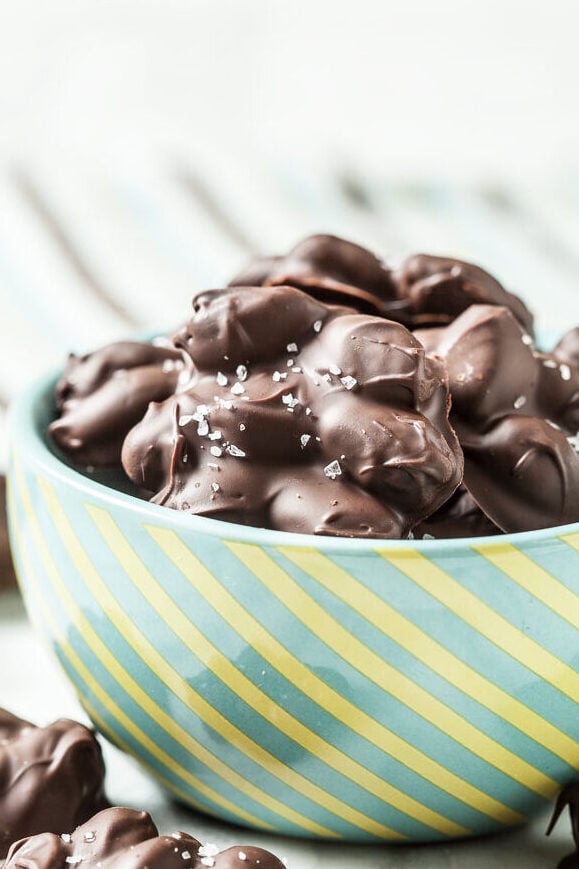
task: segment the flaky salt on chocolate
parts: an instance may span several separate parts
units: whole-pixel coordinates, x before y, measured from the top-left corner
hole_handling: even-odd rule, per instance
[[[270,286],[281,285],[294,286],[323,301],[348,305],[359,311],[380,315],[400,322],[411,328],[447,325],[471,305],[484,303],[509,307],[528,333],[532,333],[534,319],[520,298],[506,290],[494,277],[478,266],[455,259],[418,253],[405,260],[394,272],[370,251],[349,241],[330,235],[313,235],[300,242],[285,256],[267,257],[255,260],[231,281],[231,286],[250,285]]]
[[[8,855],[5,869],[65,869],[72,866],[100,869],[208,869],[285,869],[284,864],[270,852],[254,846],[237,846],[221,851],[214,845],[201,843],[187,833],[177,832],[170,835],[161,835],[147,812],[115,807],[100,812],[72,832],[61,835],[45,833],[15,842]]]
[[[4,856],[12,842],[23,837],[49,830],[55,832],[75,827],[108,804],[103,792],[104,766],[100,748],[92,732],[81,724],[67,720],[57,721],[45,727],[36,727],[4,710],[0,710],[0,858]]]
[[[550,527],[579,521],[579,368],[574,362],[575,335],[571,333],[550,354],[537,350],[528,334],[507,308],[482,305],[471,307],[445,329],[415,333],[428,348],[440,354],[448,367],[452,404],[451,420],[457,432],[465,457],[464,484],[485,514],[503,531],[512,532]]]
[[[410,332],[398,323],[325,304],[292,287],[261,288],[237,288],[201,293],[193,301],[194,315],[176,341],[192,361],[194,373],[188,387],[161,403],[152,403],[142,421],[129,432],[122,450],[123,465],[132,482],[151,493],[154,502],[198,514],[283,530],[342,536],[399,538],[446,501],[462,479],[462,454],[448,419],[449,396],[446,372],[441,361],[428,356]]]
[[[143,415],[150,401],[160,401],[172,394],[184,367],[182,356],[169,342],[158,344],[125,341],[114,343],[82,357],[71,354],[56,389],[56,398],[59,417],[49,427],[50,433],[57,444],[79,464],[97,467],[112,466],[119,463],[122,443],[127,432]]]

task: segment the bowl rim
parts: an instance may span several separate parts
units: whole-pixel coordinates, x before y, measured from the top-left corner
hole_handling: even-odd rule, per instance
[[[293,532],[244,525],[178,511],[142,500],[132,495],[113,488],[87,476],[63,461],[49,445],[47,432],[41,430],[37,417],[42,405],[51,400],[55,385],[62,372],[60,368],[37,380],[20,394],[10,405],[8,417],[8,429],[10,449],[9,475],[15,454],[24,455],[38,470],[91,498],[140,514],[144,521],[172,525],[190,532],[228,540],[278,547],[284,546],[316,549],[340,554],[374,554],[376,550],[409,549],[435,556],[439,551],[470,549],[485,545],[524,545],[552,539],[579,532],[579,522],[535,530],[491,536],[425,539],[421,538],[392,539],[386,538],[349,538]]]

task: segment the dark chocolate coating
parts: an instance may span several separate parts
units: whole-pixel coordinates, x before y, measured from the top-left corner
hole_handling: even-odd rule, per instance
[[[119,463],[122,444],[127,432],[143,415],[150,401],[161,401],[173,393],[184,367],[182,355],[174,347],[143,342],[117,342],[82,357],[71,355],[56,389],[57,406],[60,416],[49,427],[50,434],[61,449],[71,456],[76,463],[97,467],[111,466]]]
[[[155,502],[199,514],[286,530],[344,536],[399,537],[445,502],[461,481],[463,457],[448,419],[448,384],[442,361],[428,356],[419,342],[401,324],[323,304],[292,287],[269,287],[257,292],[252,287],[202,293],[193,300],[194,315],[177,342],[191,356],[196,371],[188,386],[162,403],[152,403],[142,421],[129,432],[122,450],[123,465],[132,482],[152,493]]]
[[[72,721],[61,720],[44,727],[36,727],[4,710],[0,710],[0,858],[4,856],[13,841],[48,830],[58,832],[73,828],[107,805],[103,790],[104,766],[100,748],[92,732],[82,725]]]
[[[500,283],[486,271],[475,265],[451,258],[422,254],[417,254],[408,258],[395,273],[400,299],[408,303],[413,324],[417,327],[439,325],[446,325],[451,322],[471,305],[476,304],[498,305],[509,308],[526,331],[531,335],[533,330],[533,316],[519,297],[506,291]]]
[[[465,458],[464,484],[485,514],[504,531],[511,532],[554,526],[579,520],[579,459],[576,436],[579,425],[579,368],[550,354],[537,351],[529,337],[509,310],[500,307],[482,305],[472,306],[445,329],[437,330],[436,350],[447,362],[452,400],[451,420],[458,434]]]
[[[231,281],[230,286],[264,286],[287,285],[296,287],[325,302],[348,305],[360,312],[375,314],[400,322],[411,328],[430,327],[448,324],[472,304],[489,304],[507,306],[530,334],[533,329],[533,317],[519,297],[506,291],[498,281],[480,267],[456,259],[422,254],[412,255],[394,273],[370,251],[349,241],[330,235],[313,235],[301,241],[285,256],[266,257],[255,260]]]
[[[352,242],[330,235],[314,235],[301,240],[286,256],[266,257],[255,260],[233,278],[229,286],[294,286],[325,302],[352,306],[358,311],[389,316],[399,307],[396,288],[391,271],[370,251]]]
[[[414,538],[419,539],[426,537],[441,538],[459,538],[495,535],[501,533],[499,528],[484,514],[465,487],[461,485],[448,501],[444,504],[434,513],[414,528]]]
[[[45,833],[15,842],[8,855],[5,869],[67,869],[71,864],[96,869],[204,869],[209,866],[218,869],[284,869],[282,862],[267,850],[251,846],[236,846],[220,852],[215,846],[202,844],[188,833],[178,832],[162,837],[148,813],[125,808],[115,807],[100,812],[71,833],[60,835]]]
[[[547,836],[551,833],[565,807],[569,807],[573,840],[575,844],[575,851],[562,859],[557,865],[557,869],[579,869],[579,784],[574,783],[562,789],[558,796],[553,813],[547,831]]]

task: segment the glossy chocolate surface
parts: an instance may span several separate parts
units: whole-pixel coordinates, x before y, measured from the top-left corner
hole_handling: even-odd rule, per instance
[[[576,436],[579,425],[579,367],[554,354],[537,351],[529,335],[507,308],[480,305],[471,307],[446,328],[425,336],[425,343],[441,355],[447,365],[452,399],[451,420],[457,432],[465,457],[465,485],[485,514],[504,532],[524,531],[579,521],[579,459]]]
[[[287,255],[261,258],[251,263],[231,281],[231,285],[295,286],[324,301],[350,305],[359,311],[377,314],[402,323],[412,328],[446,325],[473,304],[493,304],[507,306],[530,334],[533,329],[533,317],[520,298],[504,289],[498,281],[481,267],[455,259],[418,253],[408,258],[394,272],[369,250],[346,240],[330,235],[313,235],[301,241]]]
[[[71,354],[56,388],[56,399],[60,417],[50,425],[50,432],[55,442],[79,464],[97,467],[110,466],[119,463],[122,443],[128,431],[143,415],[150,401],[160,401],[172,394],[184,365],[181,354],[171,345],[127,341],[114,343],[81,357]]]
[[[254,288],[233,288],[200,294],[193,300],[194,315],[175,341],[191,358],[195,370],[189,384],[163,403],[152,403],[142,421],[129,432],[122,451],[123,467],[135,485],[150,491],[155,502],[199,514],[284,530],[341,536],[400,537],[444,503],[461,481],[462,454],[448,420],[448,385],[443,363],[427,355],[419,342],[401,324],[323,304],[292,287],[267,287],[257,293]]]

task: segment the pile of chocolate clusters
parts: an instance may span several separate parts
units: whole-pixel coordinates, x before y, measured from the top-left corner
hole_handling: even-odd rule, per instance
[[[532,316],[523,303],[478,266],[434,256],[413,255],[396,270],[389,269],[370,251],[334,236],[312,236],[285,255],[255,261],[225,288],[196,294],[191,319],[170,339],[116,343],[83,357],[71,356],[57,388],[58,417],[49,428],[57,445],[84,468],[121,467],[143,497],[178,510],[259,527],[334,536],[384,538],[477,536],[549,527],[579,521],[579,327],[569,331],[549,353],[535,346]]]
[[[122,866],[141,869],[285,869],[284,863],[268,851],[254,846],[235,846],[222,851],[213,844],[203,844],[187,833],[179,832],[162,837],[147,812],[118,807],[110,807],[103,790],[105,770],[100,747],[92,731],[74,721],[60,720],[46,727],[37,727],[0,708],[0,864],[5,857],[4,869],[66,869],[70,865],[103,869]]]

